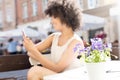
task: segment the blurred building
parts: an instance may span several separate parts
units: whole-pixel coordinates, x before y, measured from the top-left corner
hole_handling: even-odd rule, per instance
[[[49,22],[50,20],[45,16],[44,12],[47,7],[48,0],[16,0],[16,14],[17,18],[16,20],[17,28],[21,28],[28,27],[35,28],[33,29],[39,30],[39,33],[40,31],[42,35],[43,33],[42,37],[48,36],[47,35],[47,31],[49,31],[45,29],[48,29],[50,26],[50,22]]]
[[[5,30],[14,29],[16,26],[16,17],[15,4],[15,0],[0,0],[0,28],[1,30]]]
[[[43,33],[47,33],[49,29],[50,27],[51,29],[50,20],[45,16],[44,11],[46,9],[48,0],[0,0],[0,29],[3,30],[8,30],[16,28],[31,27],[36,29]],[[117,29],[113,27],[117,25],[116,24],[115,19],[111,18],[110,13],[110,9],[113,7],[116,0],[76,0],[79,2],[80,6],[83,11],[83,13],[89,14],[104,18],[106,19],[106,25],[99,29],[94,30],[84,31],[82,32],[85,40],[88,41],[88,38],[92,35],[99,30],[103,30],[107,33],[108,39],[111,43],[112,42],[118,38],[118,35],[116,35],[117,31],[115,30]]]
[[[118,37],[116,33],[116,31],[114,27],[116,26],[116,24],[113,18],[111,20],[110,12],[110,8],[111,10],[112,6],[113,8],[116,2],[116,0],[79,0],[79,2],[83,11],[83,13],[84,13],[88,14],[93,15],[104,18],[106,21],[106,25],[102,27],[104,28],[102,28],[94,30],[84,31],[83,34],[84,38],[88,41],[88,38],[92,36],[90,35],[93,35],[93,32],[95,36],[95,32],[99,31],[100,30],[106,31],[104,32],[107,33],[107,41],[114,42]]]
[[[16,12],[17,18],[17,25],[19,25],[27,23],[32,22],[43,19],[45,18],[44,11],[44,9],[47,7],[45,5],[48,3],[46,1],[48,0],[16,0],[16,6],[17,10],[16,8],[17,12],[16,10],[17,14]]]
[[[48,18],[46,16],[45,18],[44,10],[46,9],[48,0],[16,0],[16,14],[17,18],[16,19],[16,23],[18,28],[21,27],[31,27],[39,30],[40,32],[47,33],[47,32],[50,27],[50,22]],[[82,7],[83,13],[84,13],[93,15],[107,19],[106,20],[106,25],[99,29],[86,31],[83,31],[83,35],[85,39],[85,40],[89,41],[89,39],[87,38],[93,37],[97,31],[101,30],[105,31],[106,34],[107,32],[108,40],[108,41],[112,42],[117,38],[115,34],[114,35],[115,30],[113,29],[113,25],[115,24],[113,20],[111,20],[110,13],[110,8],[114,6],[112,5],[117,1],[115,0],[76,0],[79,2],[81,9]]]
[[[98,7],[102,7],[103,6],[112,4],[116,2],[116,0],[79,0],[79,2],[81,6],[82,9],[84,10],[93,9]]]

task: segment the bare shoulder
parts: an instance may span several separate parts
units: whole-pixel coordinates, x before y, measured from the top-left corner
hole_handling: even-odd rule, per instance
[[[53,40],[55,34],[53,34],[55,33],[51,34],[45,39],[48,40]]]
[[[71,43],[70,42],[69,47],[71,47],[72,48],[76,46],[76,44],[80,44],[82,48],[83,47],[84,49],[84,45],[83,42],[81,38],[75,38],[77,39],[73,39]]]
[[[61,33],[56,32],[54,33],[53,33],[50,35],[49,35],[47,39],[53,40],[53,38],[57,35]]]

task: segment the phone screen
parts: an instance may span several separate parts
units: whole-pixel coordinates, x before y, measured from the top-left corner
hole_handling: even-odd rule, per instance
[[[23,36],[27,36],[25,32],[25,29],[23,29],[22,32]]]

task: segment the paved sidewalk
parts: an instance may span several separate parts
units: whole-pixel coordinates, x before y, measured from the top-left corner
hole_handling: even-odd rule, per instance
[[[16,78],[18,80],[28,80],[26,78],[28,69],[26,69],[24,70],[11,71],[5,72],[0,72],[0,79],[5,78]]]

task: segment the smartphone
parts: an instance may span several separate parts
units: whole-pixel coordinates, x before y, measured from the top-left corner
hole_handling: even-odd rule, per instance
[[[25,29],[23,29],[22,32],[23,36],[27,37],[26,32],[25,34]]]

